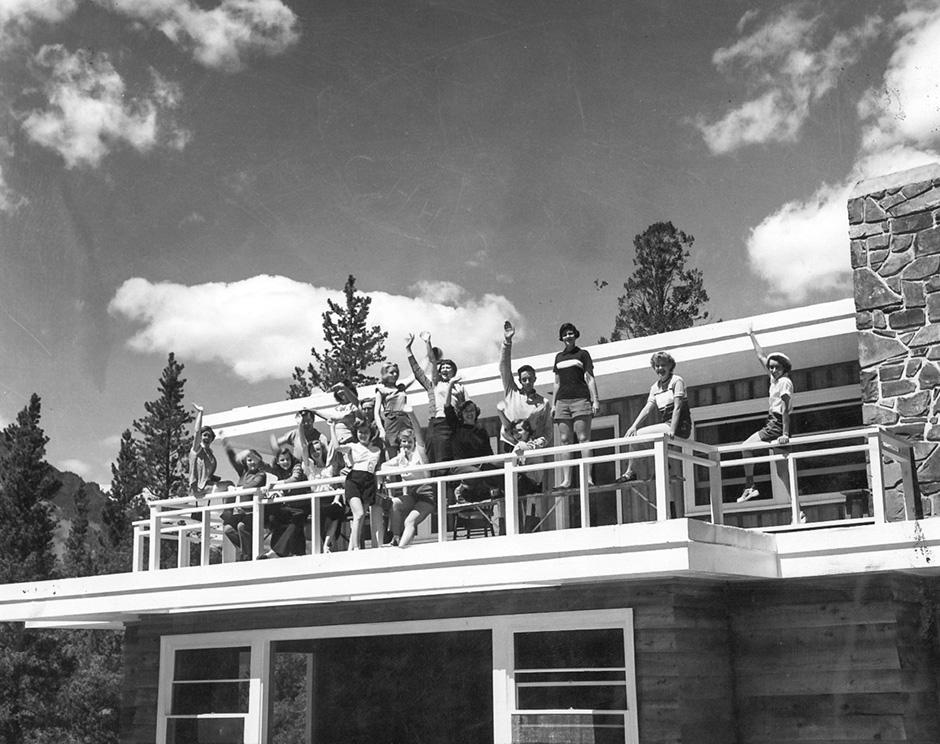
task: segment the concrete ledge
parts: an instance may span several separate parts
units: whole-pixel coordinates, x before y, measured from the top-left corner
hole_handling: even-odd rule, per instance
[[[886,190],[899,188],[903,186],[940,178],[940,162],[922,166],[881,176],[874,177],[858,181],[850,194],[848,198],[855,198]]]

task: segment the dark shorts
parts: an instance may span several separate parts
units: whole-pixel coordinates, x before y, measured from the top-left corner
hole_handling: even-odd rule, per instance
[[[436,507],[437,502],[435,488],[430,484],[425,484],[409,489],[410,496],[411,494],[416,502],[424,502]]]
[[[328,520],[337,521],[345,520],[347,511],[345,506],[339,503],[331,502],[331,503],[324,505],[321,510],[321,517],[324,521]]]
[[[345,496],[347,503],[353,498],[359,498],[364,506],[372,506],[376,501],[377,494],[376,481],[374,474],[362,471],[353,470],[346,476],[345,487]]]
[[[593,408],[590,400],[585,398],[580,399],[563,399],[556,401],[554,419],[556,421],[564,421],[593,416]]]
[[[775,413],[770,413],[763,427],[758,433],[760,439],[765,442],[771,442],[783,435],[783,419],[781,414]]]
[[[400,411],[392,411],[384,414],[384,426],[386,433],[386,441],[392,446],[397,447],[396,439],[399,434],[406,429],[412,428],[410,418],[407,413]]]

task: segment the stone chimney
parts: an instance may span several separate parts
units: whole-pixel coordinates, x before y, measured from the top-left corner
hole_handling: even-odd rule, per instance
[[[880,425],[913,443],[924,516],[940,515],[940,163],[902,172],[859,182],[848,200],[848,211],[863,402],[863,416],[865,424]],[[897,467],[885,466],[885,485],[893,490],[899,507],[900,471]],[[887,517],[893,518],[890,498]]]

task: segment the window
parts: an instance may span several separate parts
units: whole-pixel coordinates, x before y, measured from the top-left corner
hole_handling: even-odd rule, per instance
[[[166,744],[243,744],[245,729],[245,719],[248,713],[250,674],[250,647],[182,649],[175,650],[171,688],[170,711],[166,721]]]

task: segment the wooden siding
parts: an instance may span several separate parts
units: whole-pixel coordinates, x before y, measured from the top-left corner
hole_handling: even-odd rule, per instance
[[[739,744],[850,742],[912,742],[936,744],[940,739],[937,711],[937,656],[931,640],[930,604],[924,602],[923,583],[910,577],[877,575],[852,579],[777,582],[735,587],[731,595],[734,664]]]

